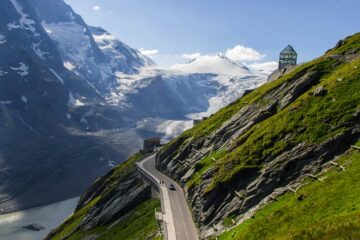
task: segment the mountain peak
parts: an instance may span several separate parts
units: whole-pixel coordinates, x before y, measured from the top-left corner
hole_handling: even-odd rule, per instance
[[[170,67],[171,70],[183,72],[188,73],[206,73],[220,75],[226,75],[235,77],[247,75],[252,75],[251,71],[247,67],[240,63],[232,60],[222,54],[215,54],[213,55],[202,55],[195,58],[187,63],[183,64],[176,64]]]

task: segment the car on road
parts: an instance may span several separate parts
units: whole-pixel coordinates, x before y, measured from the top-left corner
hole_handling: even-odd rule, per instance
[[[169,189],[173,191],[177,189],[175,187],[174,184],[170,184],[169,187]]]

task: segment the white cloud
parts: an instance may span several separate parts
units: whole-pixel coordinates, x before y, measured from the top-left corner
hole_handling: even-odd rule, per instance
[[[201,56],[201,54],[199,53],[193,53],[191,54],[183,54],[181,57],[187,60],[192,60],[197,58]]]
[[[100,6],[96,5],[94,7],[93,5],[93,10],[96,11],[97,11],[101,10]]]
[[[140,49],[141,53],[148,55],[150,54],[155,61],[161,66],[175,70],[184,70],[184,66],[186,68],[191,67],[184,64],[189,62],[189,60],[197,60],[192,62],[191,66],[197,69],[186,69],[187,71],[194,72],[223,72],[222,69],[226,69],[229,70],[227,64],[220,64],[226,62],[226,57],[240,66],[244,65],[252,71],[268,75],[272,73],[278,66],[277,61],[270,61],[264,62],[266,55],[261,53],[254,49],[241,45],[236,45],[235,47],[227,49],[225,52],[202,54],[198,52],[170,55],[158,54],[159,50],[150,50]],[[233,75],[239,74],[236,71]],[[222,58],[225,58],[221,61],[218,61]]]
[[[255,63],[254,63],[247,65],[250,69],[267,74],[267,75],[272,73],[278,66],[278,62],[274,61],[269,61],[271,62]]]
[[[149,57],[156,55],[160,52],[159,51],[158,49],[148,49],[140,48],[139,50],[141,54],[145,55]]]
[[[266,56],[253,49],[242,45],[238,45],[233,48],[227,49],[225,56],[231,59],[232,60],[242,62],[252,62],[261,60]]]

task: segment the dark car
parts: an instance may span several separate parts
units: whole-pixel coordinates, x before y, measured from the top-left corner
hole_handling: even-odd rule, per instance
[[[172,184],[170,184],[169,187],[169,189],[173,191],[176,190],[175,186]]]

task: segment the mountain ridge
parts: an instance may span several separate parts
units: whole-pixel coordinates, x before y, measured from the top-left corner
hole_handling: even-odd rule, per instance
[[[271,239],[274,231],[276,237],[293,239],[304,238],[328,239],[335,230],[347,225],[346,230],[339,231],[337,237],[352,237],[359,236],[358,223],[359,206],[353,202],[360,198],[358,192],[350,194],[351,186],[347,186],[338,193],[336,188],[344,181],[353,183],[359,180],[357,169],[360,159],[357,152],[360,134],[360,81],[360,32],[347,38],[324,55],[316,59],[298,67],[291,72],[250,92],[182,134],[164,146],[158,154],[157,163],[160,170],[183,186],[194,219],[199,227],[201,237],[205,239],[256,239],[260,238]],[[63,224],[49,235],[47,239],[81,239],[85,237],[92,237],[96,239],[106,239],[106,233],[114,230],[122,232],[116,225],[122,222],[121,214],[113,204],[126,199],[143,197],[150,199],[150,195],[136,194],[137,190],[148,186],[135,170],[134,163],[143,157],[138,153],[128,161],[114,168],[112,172],[98,180],[82,197],[76,212]],[[116,189],[122,189],[136,179],[137,183],[135,193],[128,190],[120,194]],[[319,218],[319,207],[325,214],[332,213],[335,221]],[[95,215],[114,217],[118,222],[101,222]],[[307,222],[297,222],[296,216],[292,212],[292,208],[297,214],[301,210]],[[310,207],[310,200],[315,198],[320,199],[318,208]],[[154,239],[154,229],[140,239]],[[290,230],[286,236],[282,235],[285,228]],[[137,215],[129,210],[123,214]],[[320,196],[315,190],[322,192],[325,197]],[[129,205],[123,204],[120,209],[124,209]],[[285,224],[275,229],[276,224]],[[333,195],[335,200],[327,199]],[[300,192],[294,198],[294,192]],[[286,225],[288,221],[295,225]],[[272,226],[270,232],[267,226]],[[341,170],[345,166],[346,171]],[[309,206],[306,210],[303,206]]]

